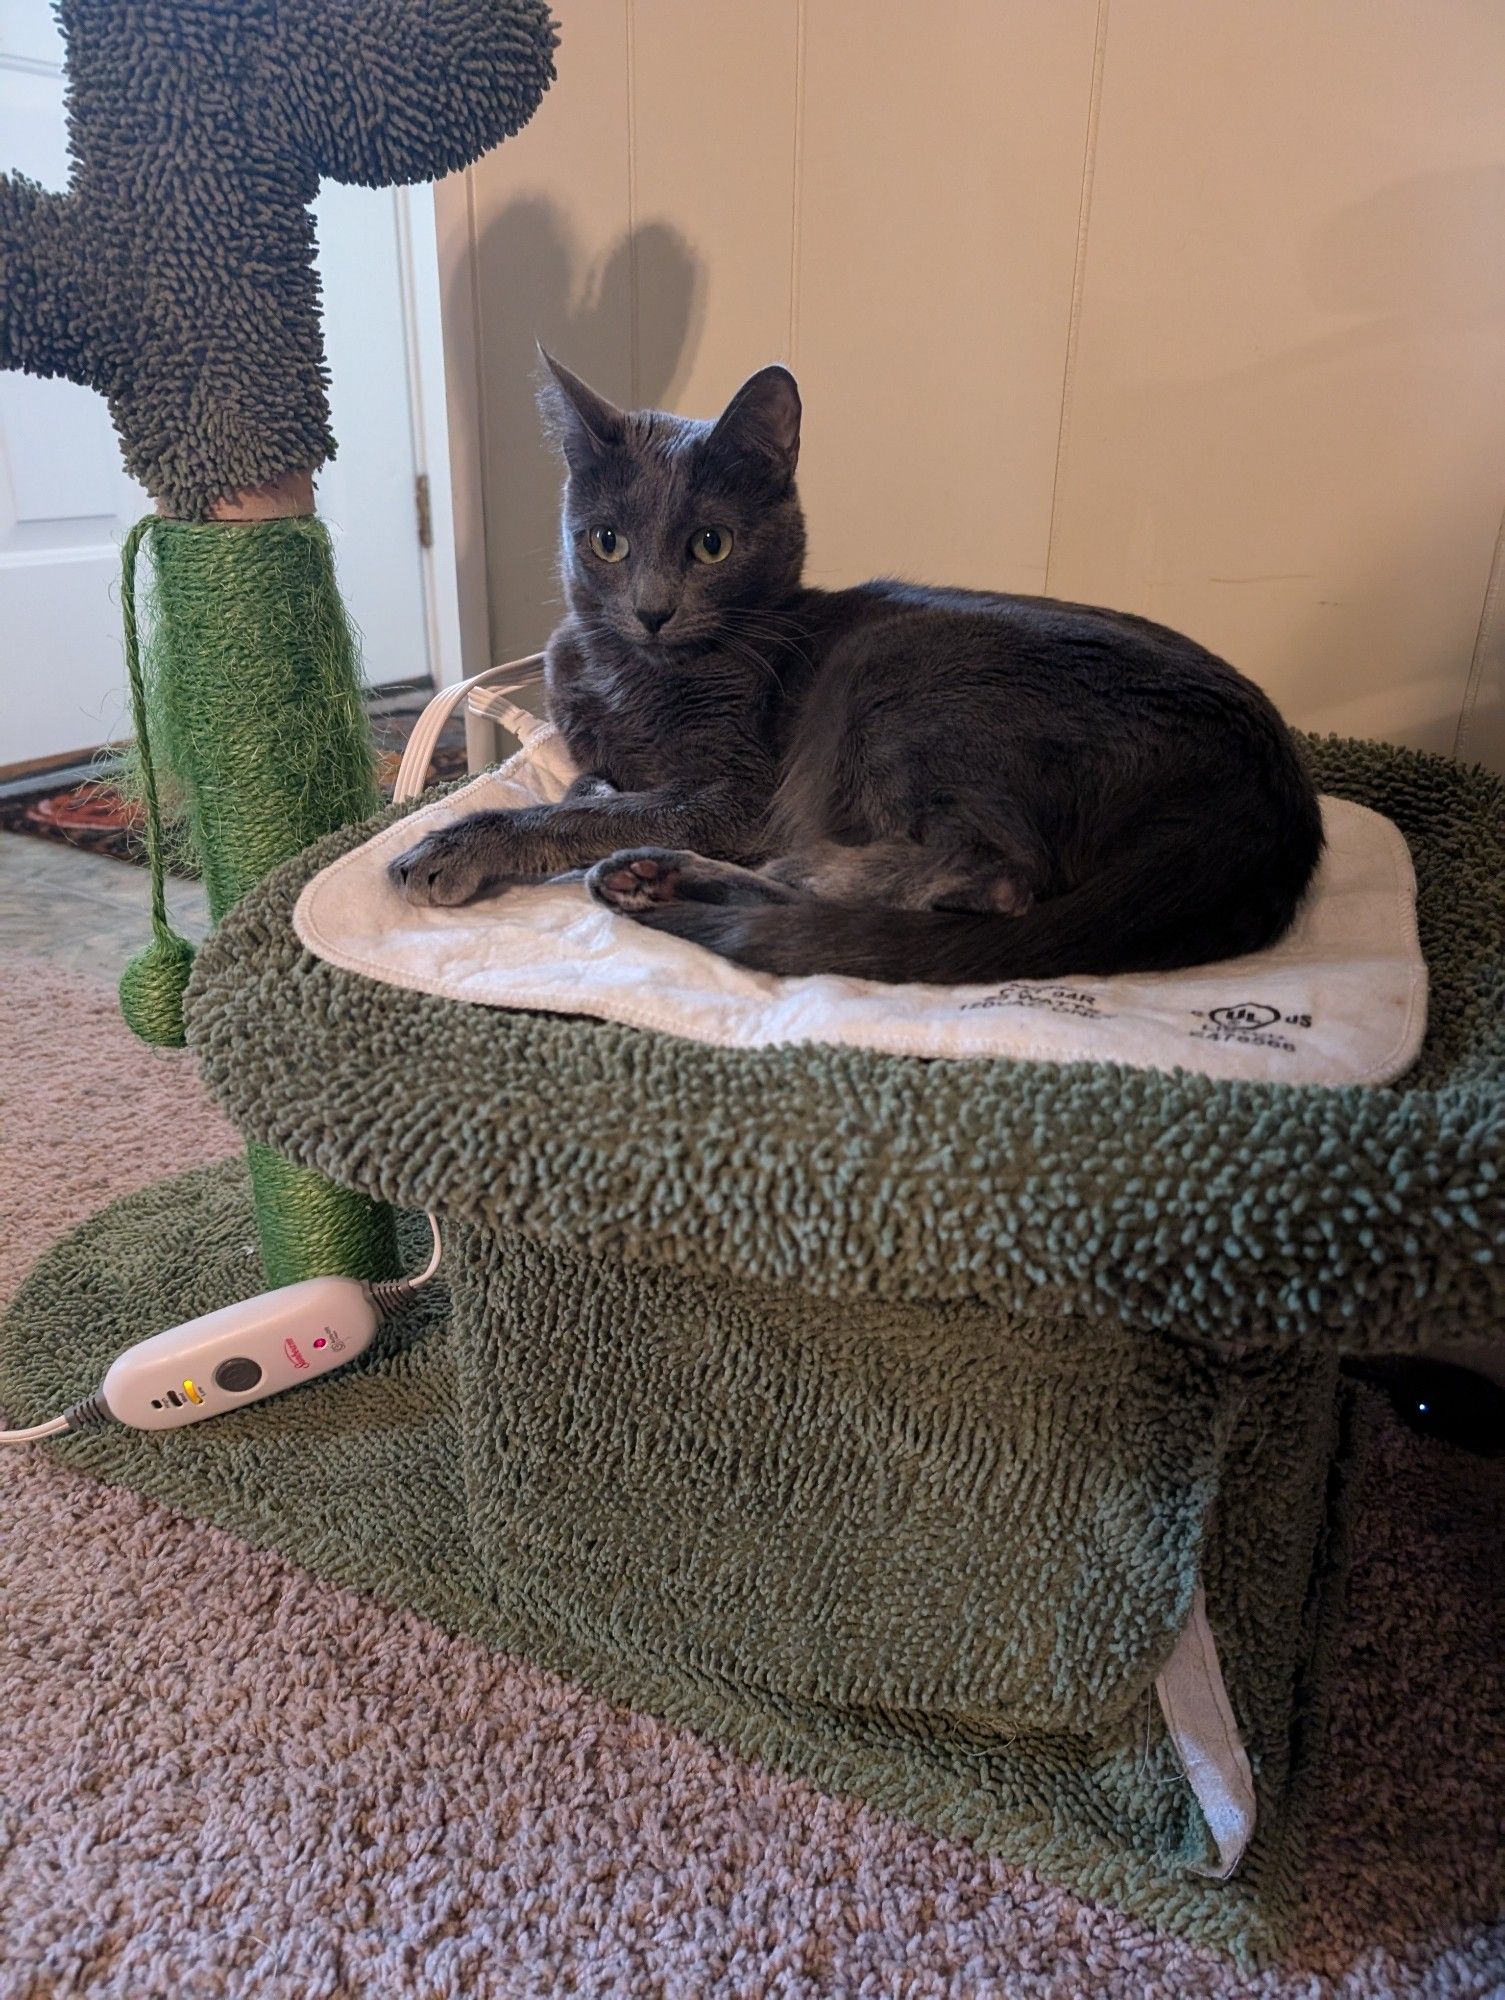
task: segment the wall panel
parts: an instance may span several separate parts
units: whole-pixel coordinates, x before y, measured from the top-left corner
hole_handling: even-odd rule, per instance
[[[1093,195],[1050,579],[1052,593],[1111,602],[1182,627],[1250,671],[1305,725],[1452,749],[1505,492],[1505,406],[1500,369],[1505,318],[1504,7],[1292,0],[1206,7],[1201,0],[1114,0],[1108,32]]]
[[[556,560],[559,477],[555,460],[540,438],[535,400],[538,340],[609,394],[624,401],[631,396],[631,299],[627,20],[622,5],[577,0],[557,9],[563,29],[559,80],[524,133],[481,160],[470,172],[475,253],[474,283],[487,559],[494,658],[501,660],[540,646],[559,613]],[[649,278],[667,289],[668,273]]]
[[[638,399],[702,416],[716,413],[746,376],[770,360],[788,360],[799,10],[796,0],[765,0],[754,8],[716,0],[688,10],[683,0],[633,0],[634,219],[640,240],[637,313]],[[675,245],[693,276],[689,325],[685,325],[677,292],[661,297],[658,272],[643,257],[646,242],[655,231]]]
[[[807,15],[796,360],[808,411],[801,485],[810,519],[812,575],[843,583],[877,572],[1029,592],[1043,590],[1097,17],[1096,0],[955,0],[916,8],[905,0],[870,0],[858,18],[846,0],[810,0]]]
[[[878,571],[1117,603],[1186,628],[1261,679],[1296,721],[1505,760],[1505,612],[1489,587],[1505,496],[1505,6],[1488,0],[968,0],[560,0],[560,79],[531,127],[471,172],[488,579],[496,656],[537,644],[553,620],[557,468],[536,435],[532,342],[540,336],[609,394],[707,415],[763,360],[786,357],[799,374],[807,412],[802,474],[815,579],[835,584]]]

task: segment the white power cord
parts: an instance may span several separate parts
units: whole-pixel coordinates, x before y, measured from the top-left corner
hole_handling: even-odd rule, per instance
[[[118,1356],[96,1392],[46,1424],[0,1432],[0,1444],[18,1444],[95,1427],[114,1420],[142,1429],[175,1428],[259,1400],[346,1364],[364,1350],[381,1322],[403,1308],[437,1272],[443,1249],[437,1217],[427,1212],[433,1239],[429,1261],[418,1277],[366,1282],[342,1277],[316,1278],[247,1300],[149,1337]],[[505,698],[535,680],[544,665],[542,654],[498,665],[436,694],[423,711],[404,752],[394,790],[394,801],[407,802],[422,789],[440,732],[457,706],[474,696],[478,704],[525,740],[547,726]]]
[[[22,1443],[66,1432],[71,1428],[66,1416],[60,1416],[45,1423],[27,1429],[0,1432],[0,1443]]]
[[[416,1277],[366,1282],[342,1276],[316,1277],[225,1307],[142,1340],[116,1357],[96,1391],[59,1416],[37,1426],[0,1433],[0,1444],[19,1444],[117,1422],[145,1430],[177,1428],[268,1397],[346,1365],[364,1351],[383,1322],[405,1308],[437,1272],[443,1251],[438,1218],[428,1213],[433,1245],[427,1265]]]
[[[438,1217],[431,1211],[425,1211],[431,1234],[431,1252],[426,1266],[416,1277],[371,1281],[365,1287],[384,1319],[409,1303],[417,1290],[429,1283],[437,1271],[442,1257],[442,1242]]]
[[[416,1290],[429,1282],[436,1275],[442,1256],[442,1241],[438,1217],[431,1211],[424,1211],[431,1230],[431,1254],[426,1266],[416,1277],[402,1281],[408,1284],[412,1290]]]

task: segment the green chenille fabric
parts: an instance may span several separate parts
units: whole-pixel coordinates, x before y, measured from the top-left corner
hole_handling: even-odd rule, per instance
[[[59,1442],[60,1455],[594,1686],[1256,1961],[1277,1948],[1299,1898],[1301,1823],[1320,1770],[1324,1676],[1339,1610],[1356,1416],[1338,1373],[1340,1355],[1494,1330],[1502,1308],[1505,786],[1440,759],[1366,744],[1313,744],[1321,785],[1390,814],[1412,844],[1434,991],[1429,1039],[1411,1076],[1376,1091],[1249,1086],[1083,1065],[932,1063],[818,1048],[729,1053],[588,1021],[501,1013],[380,987],[311,959],[290,929],[300,884],[368,828],[332,837],[252,890],[198,958],[188,1024],[211,1088],[257,1142],[353,1187],[443,1217],[446,1285],[347,1373],[205,1427],[154,1437],[109,1430]],[[130,1198],[57,1247],[30,1278],[3,1331],[0,1393],[18,1421],[40,1420],[88,1391],[127,1339],[243,1293],[252,1237],[243,1167],[223,1165]],[[1210,1882],[1211,1842],[1165,1735],[1153,1686],[1200,1577],[1259,1799],[1255,1841],[1233,1881]]]
[[[493,1646],[523,1653],[599,1691],[985,1848],[1257,1965],[1277,1948],[1298,1903],[1301,1825],[1317,1771],[1325,1665],[1335,1626],[1350,1442],[1331,1357],[1286,1350],[1230,1377],[1157,1341],[1078,1321],[858,1300],[846,1306],[590,1256],[458,1221],[447,1226],[447,1278],[342,1375],[194,1429],[156,1435],[109,1429],[59,1441],[58,1456]],[[0,1331],[0,1400],[19,1419],[62,1408],[97,1382],[114,1353],[145,1330],[242,1297],[257,1262],[246,1165],[235,1160],[155,1186],[107,1209],[38,1263]],[[1213,1850],[1162,1726],[1152,1681],[1198,1566],[1259,1793],[1259,1827],[1238,1877],[1224,1884],[1198,1875]],[[414,1216],[405,1239],[409,1264],[421,1259],[427,1230]]]
[[[371,186],[423,181],[464,166],[527,122],[553,77],[555,28],[541,0],[137,0],[61,0],[56,13],[67,45],[70,188],[61,193],[0,175],[0,366],[71,378],[107,396],[130,471],[174,514],[200,519],[218,498],[321,464],[332,455],[311,205],[322,177]]]
[[[819,1045],[731,1052],[609,1023],[474,1007],[377,984],[306,954],[291,928],[292,903],[310,875],[395,814],[328,837],[254,889],[199,954],[188,997],[188,1034],[210,1089],[250,1138],[406,1207],[423,1206],[565,1248],[738,1284],[791,1285],[822,1297],[968,1301],[1010,1311],[1070,1313],[1160,1332],[1236,1359],[1309,1338],[1326,1347],[1394,1351],[1445,1338],[1490,1338],[1501,1321],[1505,1208],[1505,778],[1390,746],[1330,739],[1309,745],[1320,787],[1389,815],[1409,841],[1418,877],[1421,940],[1431,976],[1430,1028],[1417,1065],[1389,1087],[1302,1088],[1079,1063],[933,1062]]]

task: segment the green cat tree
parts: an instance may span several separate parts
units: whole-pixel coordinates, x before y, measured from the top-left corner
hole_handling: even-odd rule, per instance
[[[930,1062],[815,1046],[726,1051],[592,1020],[463,1005],[338,970],[302,948],[291,912],[310,875],[372,831],[370,777],[348,637],[307,490],[327,437],[307,206],[321,172],[376,183],[452,167],[523,120],[551,74],[548,16],[529,1],[68,0],[76,184],[67,197],[0,183],[0,361],[89,380],[110,396],[130,462],[170,515],[135,532],[158,578],[151,638],[138,659],[143,739],[182,789],[220,924],[191,972],[164,924],[126,993],[137,1026],[191,1043],[208,1086],[251,1141],[251,1157],[154,1186],[104,1211],[43,1258],[0,1329],[0,1397],[17,1423],[39,1423],[91,1392],[114,1353],[146,1332],[243,1297],[252,1199],[273,1277],[341,1267],[372,1277],[390,1252],[384,1201],[443,1218],[446,1277],[339,1375],[193,1428],[151,1435],[112,1427],[56,1441],[58,1455],[456,1628],[1220,1946],[1253,1960],[1276,1950],[1298,1904],[1303,1821],[1316,1790],[1360,1413],[1341,1358],[1496,1337],[1505,1312],[1505,784],[1440,758],[1352,741],[1312,745],[1321,786],[1393,818],[1412,847],[1433,1011],[1415,1070],[1386,1088],[1304,1089],[1085,1064]],[[1156,1702],[1157,1681],[1203,1598],[1259,1805],[1251,1846],[1230,1880]]]
[[[153,939],[122,978],[121,1003],[130,1026],[151,1042],[180,1046],[191,949],[167,927],[162,887],[159,778],[170,776],[217,922],[270,867],[379,803],[354,646],[337,588],[328,536],[313,515],[312,472],[332,455],[311,212],[321,177],[374,187],[426,180],[463,166],[526,123],[553,77],[554,26],[542,0],[321,0],[62,0],[72,180],[63,194],[0,176],[0,365],[78,381],[107,397],[129,470],[155,497],[159,514],[127,540],[123,599],[136,735],[153,875]],[[271,1283],[331,1270],[382,1276],[395,1256],[390,1217],[381,1206],[253,1145],[250,1157],[264,1262]],[[148,647],[139,648],[135,571],[143,548],[156,576]]]

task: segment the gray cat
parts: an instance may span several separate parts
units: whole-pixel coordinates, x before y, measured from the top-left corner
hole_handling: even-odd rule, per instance
[[[1322,850],[1319,803],[1290,731],[1259,689],[1192,640],[1136,616],[1045,599],[877,581],[834,592],[804,587],[805,527],[795,484],[802,407],[794,377],[777,365],[753,375],[714,423],[617,409],[549,357],[542,403],[566,459],[562,567],[568,613],[547,646],[548,707],[582,774],[559,805],[477,814],[428,836],[391,865],[392,879],[413,904],[447,905],[589,864],[589,891],[606,906],[758,970],[947,983],[1175,968],[1255,951],[1288,928]]]

